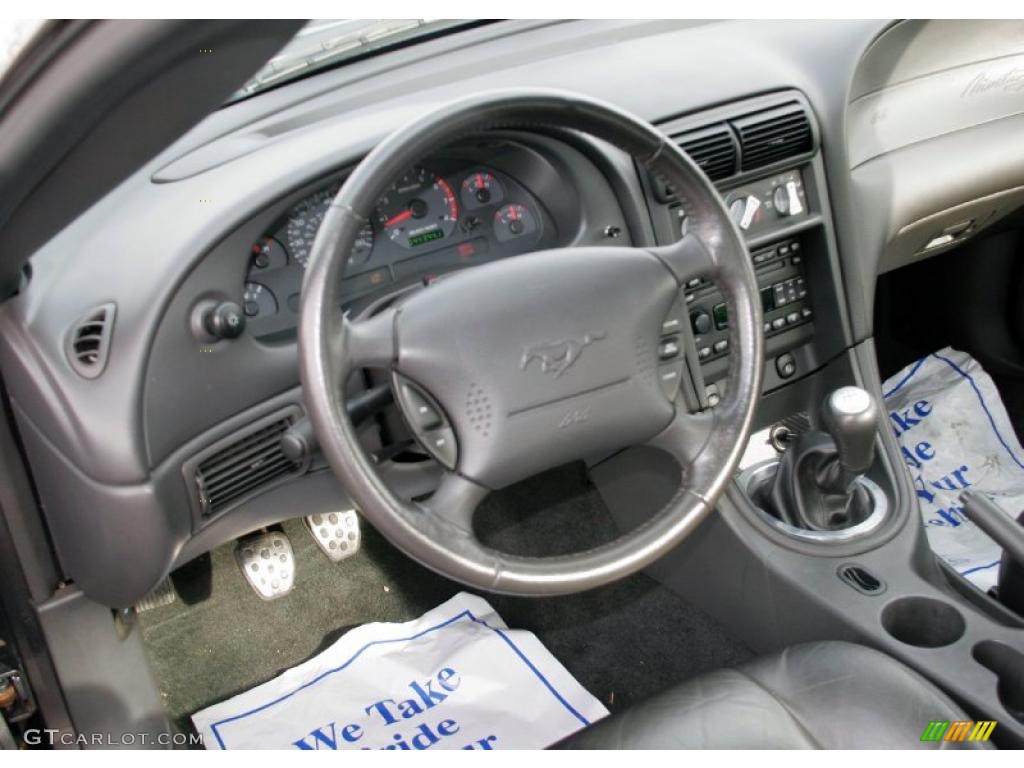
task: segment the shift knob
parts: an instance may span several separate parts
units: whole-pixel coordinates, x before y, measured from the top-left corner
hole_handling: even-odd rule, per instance
[[[855,386],[845,386],[834,391],[825,400],[822,406],[822,419],[824,427],[832,438],[837,448],[837,462],[842,472],[831,471],[828,478],[819,478],[835,492],[845,491],[852,481],[866,473],[873,463],[875,442],[880,420],[880,407],[866,390]]]

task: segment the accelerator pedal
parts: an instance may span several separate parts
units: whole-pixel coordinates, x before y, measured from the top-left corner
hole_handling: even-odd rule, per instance
[[[271,531],[264,533],[256,534],[239,540],[235,552],[236,560],[248,583],[261,599],[268,601],[282,597],[291,591],[294,585],[295,571],[295,557],[288,537],[280,531]]]
[[[354,555],[359,551],[361,544],[361,536],[359,518],[354,508],[344,511],[310,515],[304,518],[306,526],[321,551],[333,562],[338,562]]]
[[[178,596],[170,576],[163,580],[147,595],[134,605],[136,613],[140,613],[173,604],[177,599]]]

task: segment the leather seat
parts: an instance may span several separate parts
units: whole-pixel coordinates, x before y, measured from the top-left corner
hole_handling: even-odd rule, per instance
[[[775,655],[763,657],[733,669],[719,670],[696,678],[623,713],[608,718],[558,744],[559,749],[678,749],[721,748],[797,749],[806,748],[852,749],[863,748],[980,748],[991,746],[984,742],[922,742],[920,738],[931,721],[970,720],[959,707],[920,675],[883,653],[847,642],[821,642],[790,647]]]

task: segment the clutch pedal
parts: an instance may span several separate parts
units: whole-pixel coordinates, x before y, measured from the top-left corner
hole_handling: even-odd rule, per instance
[[[305,516],[305,524],[319,548],[333,562],[339,562],[359,552],[361,542],[360,524],[357,512],[353,509],[343,511]]]
[[[295,574],[295,557],[288,537],[280,531],[272,531],[239,540],[235,552],[237,562],[249,584],[261,599],[268,601],[282,597],[293,589]]]

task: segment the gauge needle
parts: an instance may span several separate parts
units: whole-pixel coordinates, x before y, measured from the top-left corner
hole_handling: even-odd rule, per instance
[[[410,208],[385,221],[384,227],[391,227],[404,221],[412,217],[413,214]]]

